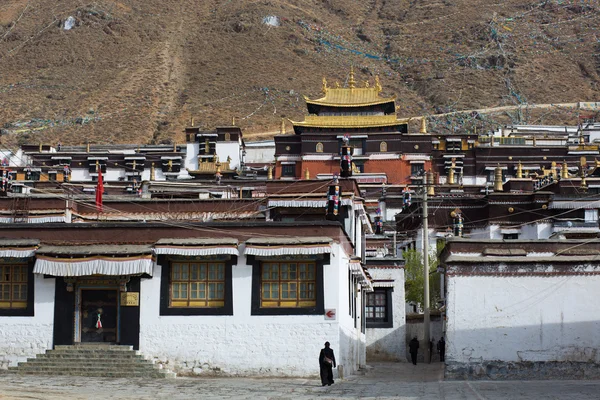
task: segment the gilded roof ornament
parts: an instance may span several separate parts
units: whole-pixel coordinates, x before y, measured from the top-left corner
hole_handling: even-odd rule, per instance
[[[355,89],[356,82],[354,76],[354,70],[353,66],[351,66],[349,78],[349,88],[353,89],[354,87]]]
[[[236,124],[235,117],[236,116],[232,117],[232,126],[235,126]]]
[[[335,82],[335,87],[337,88],[341,88],[340,82],[338,81]]]
[[[285,126],[285,120],[283,117],[281,120],[280,130],[280,134],[285,134],[286,129]]]
[[[322,91],[325,95],[327,92],[328,87],[327,85],[327,81],[325,77],[323,77],[322,80]]]
[[[427,133],[427,124],[426,119],[427,118],[423,117],[421,119],[420,129],[420,133],[425,134]]]
[[[375,87],[377,92],[381,92],[382,90],[382,88],[380,80],[379,75],[376,75],[375,80]]]
[[[364,87],[367,88],[371,87],[370,86],[369,82],[367,79],[364,83]]]

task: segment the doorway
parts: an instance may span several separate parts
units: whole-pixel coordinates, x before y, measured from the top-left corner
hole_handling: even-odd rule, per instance
[[[103,342],[106,343],[119,343],[118,320],[118,296],[119,292],[117,288],[113,289],[89,289],[81,288],[80,327],[80,342],[85,343]]]

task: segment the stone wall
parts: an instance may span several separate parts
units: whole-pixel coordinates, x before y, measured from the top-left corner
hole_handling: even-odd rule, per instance
[[[52,347],[53,337],[54,299],[55,279],[45,279],[39,275],[34,275],[34,295],[35,301],[34,316],[24,317],[13,316],[9,317],[0,316],[0,369],[6,369],[10,366],[16,366],[18,362],[26,361],[27,358],[43,353],[48,349]]]
[[[380,280],[388,280],[393,281],[392,303],[393,311],[393,326],[389,328],[366,328],[367,350],[367,361],[384,360],[405,361],[405,339],[406,335],[405,318],[405,308],[404,269],[400,268],[393,269],[389,268],[369,268],[369,272],[375,281]]]
[[[214,374],[255,376],[317,376],[319,371],[318,356],[325,341],[329,341],[336,355],[338,365],[342,365],[346,374],[352,373],[359,367],[360,359],[364,357],[364,336],[360,332],[360,325],[356,329],[348,310],[348,259],[339,246],[334,244],[329,264],[324,265],[324,280],[327,286],[324,301],[325,309],[336,309],[336,320],[326,320],[324,315],[302,315],[262,316],[251,315],[251,298],[252,266],[246,265],[245,256],[239,255],[237,264],[233,268],[233,316],[159,316],[159,302],[161,266],[156,265],[152,279],[143,279],[141,284],[140,317],[140,350],[179,373],[209,375]]]
[[[534,276],[450,276],[448,280],[447,317],[447,376],[457,378],[472,377],[489,379],[502,378],[569,377],[573,379],[580,377],[596,376],[600,362],[600,311],[597,306],[600,276],[581,274],[560,275],[549,274]],[[595,371],[595,375],[588,371]]]

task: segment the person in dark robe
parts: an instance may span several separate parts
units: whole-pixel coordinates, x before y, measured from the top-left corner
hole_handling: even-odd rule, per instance
[[[321,349],[319,357],[320,373],[321,380],[322,386],[329,385],[329,386],[334,383],[333,376],[332,368],[336,367],[336,362],[333,350],[330,347],[330,343],[325,341],[325,348]]]
[[[419,342],[416,336],[409,342],[409,349],[411,357],[412,363],[417,366],[417,357],[419,346]]]
[[[445,351],[446,343],[443,337],[438,341],[437,347],[440,357],[440,362],[444,362],[445,360]]]

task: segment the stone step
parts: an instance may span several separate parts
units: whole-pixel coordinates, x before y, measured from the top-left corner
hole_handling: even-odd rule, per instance
[[[80,353],[59,353],[49,352],[45,354],[36,355],[36,359],[46,359],[65,360],[86,359],[105,360],[109,360],[113,359],[118,360],[128,360],[145,359],[142,355],[133,353],[123,354],[90,353],[78,354]]]
[[[20,363],[10,372],[22,374],[57,375],[82,376],[113,377],[175,378],[176,374],[165,369],[151,360],[147,360],[140,352],[133,350],[132,346],[123,346],[111,344],[89,344],[85,343],[71,346],[63,345],[56,346],[55,350],[47,350],[45,354],[41,354]]]
[[[69,348],[58,348],[58,345],[57,348],[51,351],[59,353],[88,353],[101,352],[106,353],[117,354],[126,353],[134,351],[134,350],[127,348],[109,348],[91,347]]]
[[[19,365],[19,370],[28,371],[84,371],[91,372],[96,371],[100,372],[104,371],[113,372],[138,372],[160,370],[159,366],[151,364],[135,366],[130,366],[127,368],[122,368],[111,366],[97,366],[93,365],[79,366],[68,366],[60,365],[62,366],[41,365],[26,364],[22,365]]]
[[[25,371],[19,370],[16,374],[23,375],[34,375],[57,376],[73,376],[96,377],[126,378],[175,378],[176,374],[169,372],[156,371],[138,372],[125,372],[121,371],[117,372],[97,371],[60,371],[56,370],[52,371]]]
[[[84,365],[96,365],[117,366],[121,367],[125,366],[152,365],[156,365],[151,361],[142,359],[128,360],[106,360],[82,359],[84,358],[76,359],[44,359],[32,358],[24,362],[20,362],[18,366],[25,365],[55,365],[59,366],[64,365],[75,365],[79,366]]]
[[[56,345],[54,349],[101,349],[106,350],[104,349],[115,350],[133,350],[133,346],[129,345],[120,345],[108,343],[83,343],[85,344],[65,345]]]

